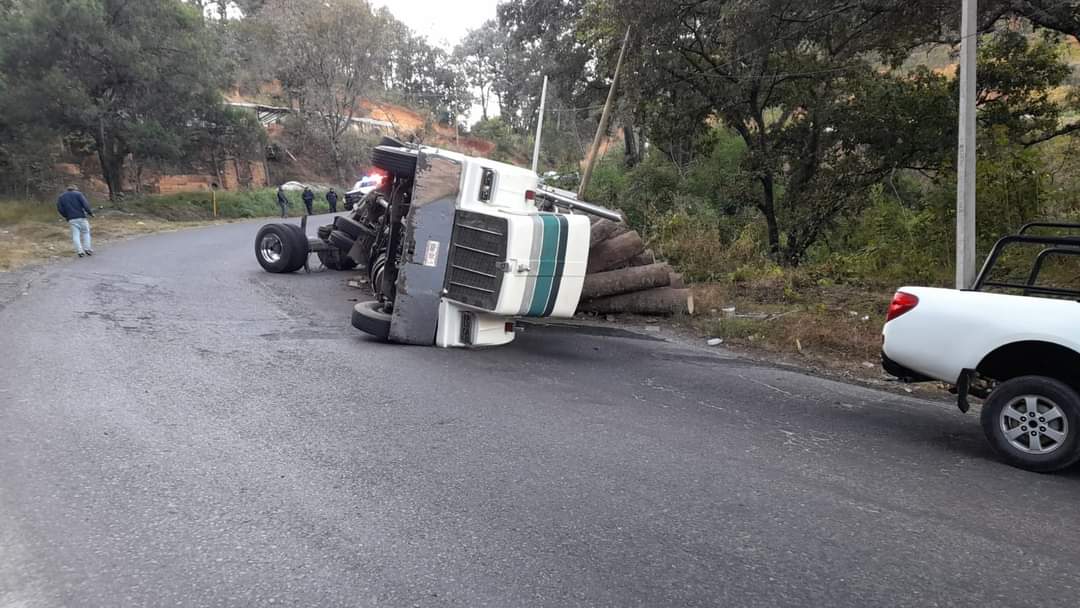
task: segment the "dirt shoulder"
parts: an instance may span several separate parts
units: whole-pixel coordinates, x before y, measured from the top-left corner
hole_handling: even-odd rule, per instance
[[[0,225],[0,271],[13,271],[33,265],[75,256],[68,224],[59,218],[55,221],[27,221],[6,225]],[[104,209],[91,219],[93,240],[95,246],[142,235],[219,223],[211,221],[168,221],[158,218]]]
[[[803,286],[798,290],[758,282],[744,285],[700,284],[691,286],[695,301],[695,315],[665,318],[630,315],[577,315],[580,321],[624,327],[702,348],[729,351],[750,360],[800,370],[813,374],[893,392],[939,400],[952,398],[939,383],[903,384],[884,373],[880,365],[881,330],[892,292],[848,286]]]

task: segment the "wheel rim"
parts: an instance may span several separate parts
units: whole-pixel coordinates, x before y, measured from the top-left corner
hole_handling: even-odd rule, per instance
[[[284,246],[280,237],[273,233],[268,233],[261,238],[259,248],[260,254],[268,263],[275,263],[282,259]]]
[[[1003,408],[999,417],[999,424],[1004,436],[1013,448],[1027,454],[1041,455],[1053,452],[1063,445],[1069,433],[1068,422],[1062,409],[1052,400],[1040,395],[1023,395],[1014,399]]]

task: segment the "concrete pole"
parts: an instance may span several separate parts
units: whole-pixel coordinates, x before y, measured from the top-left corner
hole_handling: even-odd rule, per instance
[[[538,120],[533,153],[532,166],[532,170],[535,174],[538,169],[538,163],[540,150],[546,100],[546,92],[548,80],[547,74],[545,75],[543,81]]]
[[[959,132],[956,249],[956,289],[970,289],[974,284],[976,273],[976,100],[977,0],[963,0],[961,32]]]
[[[629,38],[630,29],[627,28],[617,61],[612,83],[604,106],[599,124],[590,150],[586,159],[586,164],[577,195],[579,199],[584,199],[585,194],[598,154],[603,135],[606,131],[611,109],[614,99],[621,67]]]

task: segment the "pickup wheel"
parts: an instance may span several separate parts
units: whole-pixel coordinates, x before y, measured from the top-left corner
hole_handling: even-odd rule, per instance
[[[1065,468],[1080,460],[1080,394],[1062,382],[1042,376],[1023,376],[1003,382],[992,393],[982,408],[981,423],[985,434],[995,451],[1011,465],[1035,472],[1051,472]]]

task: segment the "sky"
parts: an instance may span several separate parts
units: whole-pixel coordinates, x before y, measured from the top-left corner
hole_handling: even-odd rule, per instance
[[[429,42],[449,50],[458,43],[468,30],[479,27],[486,20],[495,18],[498,0],[372,0],[371,4],[375,7],[386,7],[401,21],[417,33],[427,38]]]

